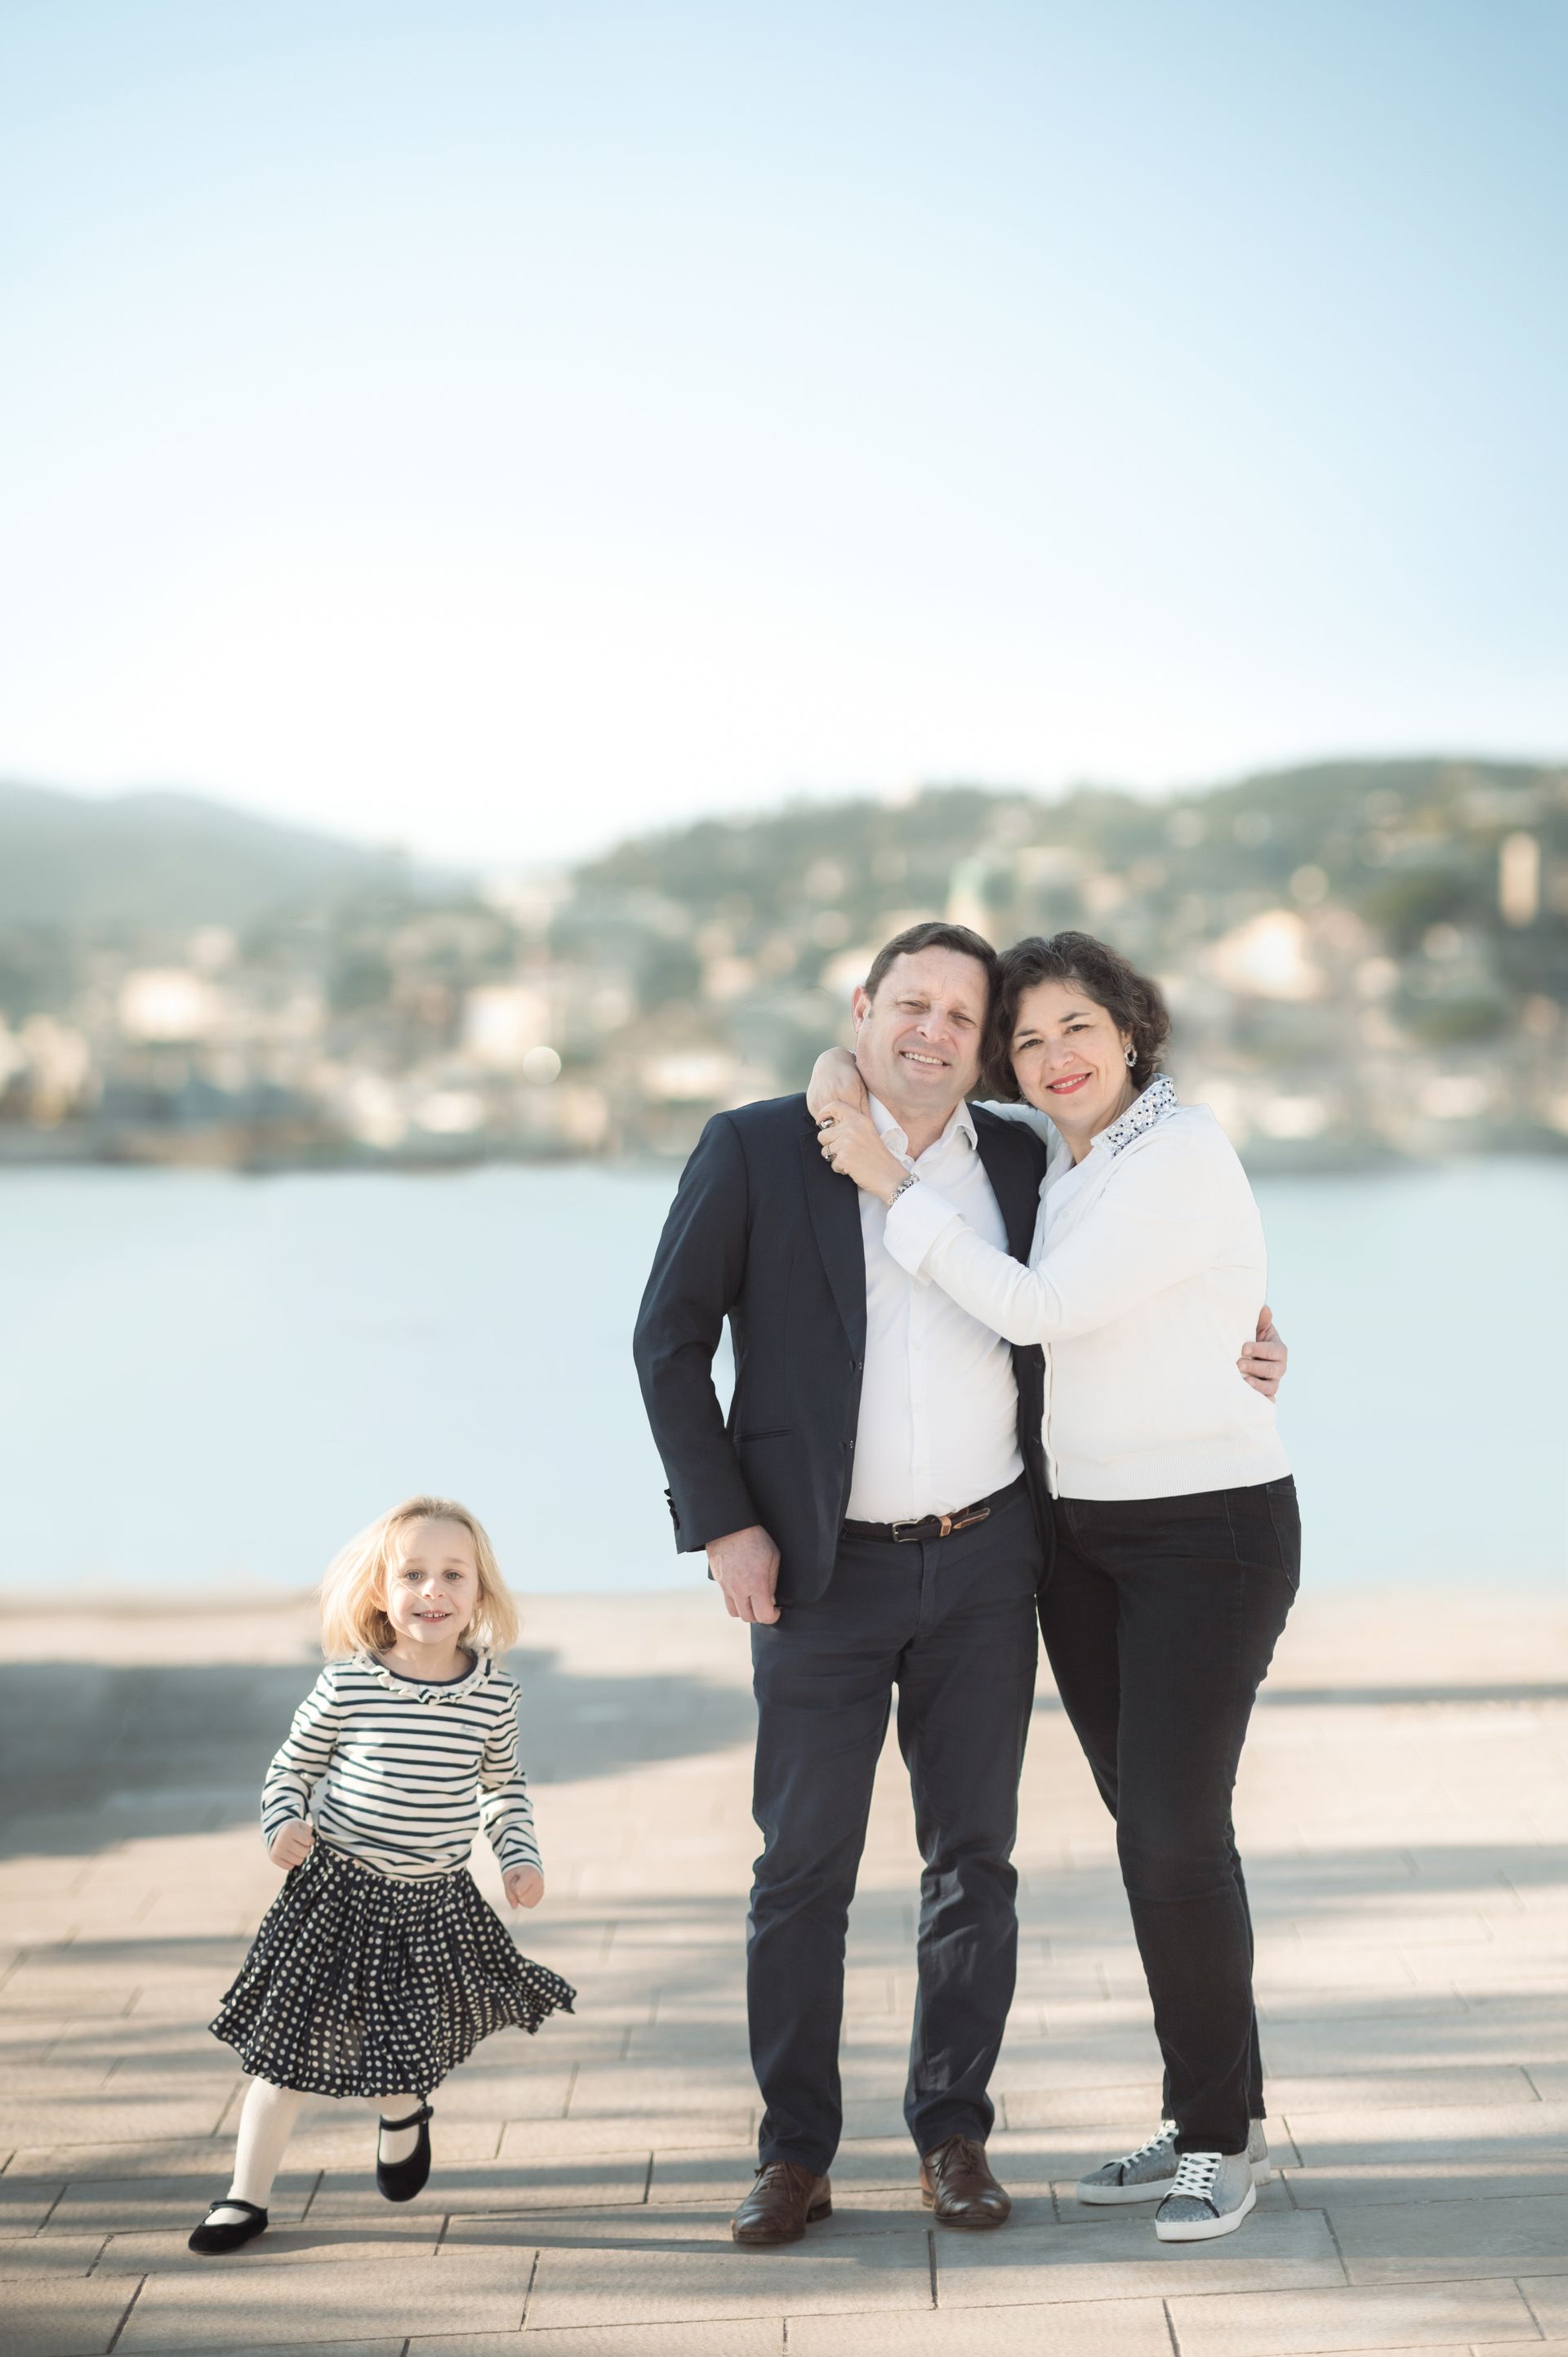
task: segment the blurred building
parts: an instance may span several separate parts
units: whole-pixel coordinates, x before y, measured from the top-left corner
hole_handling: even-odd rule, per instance
[[[479,886],[380,868],[374,877],[292,871],[288,892],[237,920],[210,876],[81,912],[16,891],[0,913],[0,1157],[210,1162],[249,1168],[685,1151],[713,1111],[801,1085],[819,1048],[846,1034],[847,996],[879,942],[911,920],[943,913],[1006,941],[1072,926],[1104,935],[1163,981],[1176,1021],[1171,1064],[1187,1094],[1209,1101],[1251,1160],[1305,1167],[1472,1148],[1563,1149],[1568,1138],[1568,773],[1552,769],[1435,761],[1326,765],[1159,802],[1087,789],[1053,802],[972,788],[934,789],[909,800],[792,807],[761,820],[710,821],[624,845],[560,878]]]

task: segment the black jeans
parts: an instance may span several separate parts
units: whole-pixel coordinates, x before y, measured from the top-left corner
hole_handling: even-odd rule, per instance
[[[1297,1591],[1301,1529],[1294,1482],[1288,1477],[1254,1487],[1138,1501],[1056,1501],[1057,1553],[1040,1609],[1044,1641],[1059,1695],[1117,1826],[1118,1853],[1165,2068],[1164,2113],[1178,2124],[1177,2149],[1238,2152],[1247,2145],[1249,2117],[1263,2116],[1262,2071],[1251,1989],[1252,1938],[1247,1895],[1231,1825],[1231,1792],[1254,1699]]]
[[[985,2139],[994,2116],[986,2093],[1013,1996],[1016,1958],[1015,1871],[1010,1862],[1016,1827],[1017,1791],[1034,1695],[1040,1544],[1022,1482],[977,1527],[928,1544],[843,1539],[829,1588],[819,1600],[786,1606],[779,1623],[753,1627],[754,1682],[759,1713],[753,1811],[766,1844],[755,1869],[748,1936],[748,2009],[753,2064],[765,2103],[759,2158],[828,2169],[843,2127],[839,2061],[846,1926],[894,1686],[898,1686],[898,1737],[910,1778],[923,1867],[917,1958],[918,1986],[904,2112],[917,2147],[925,2153],[954,2133]]]

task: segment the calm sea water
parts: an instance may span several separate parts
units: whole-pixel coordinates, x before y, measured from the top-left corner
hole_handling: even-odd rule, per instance
[[[676,1557],[628,1354],[628,1331],[675,1174],[582,1167],[492,1169],[446,1177],[326,1175],[257,1179],[170,1172],[27,1171],[0,1176],[0,1440],[9,1566],[47,1593],[304,1587],[343,1538],[400,1495],[422,1488],[461,1496],[489,1523],[514,1584],[542,1589],[632,1589],[701,1578],[694,1559]],[[1294,1355],[1281,1417],[1303,1497],[1309,1579],[1322,1583],[1560,1577],[1568,1558],[1567,1173],[1563,1165],[1499,1160],[1394,1174],[1263,1182],[1274,1308]]]

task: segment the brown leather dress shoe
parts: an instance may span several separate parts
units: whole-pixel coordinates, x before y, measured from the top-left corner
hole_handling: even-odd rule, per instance
[[[830,2179],[799,2165],[779,2162],[759,2167],[752,2188],[731,2220],[732,2236],[737,2244],[750,2247],[774,2246],[801,2239],[807,2225],[829,2217],[832,2210]]]
[[[993,2176],[986,2161],[984,2145],[979,2141],[954,2135],[922,2158],[920,2178],[924,2206],[933,2208],[938,2223],[956,2228],[984,2230],[1001,2226],[1011,2214],[1011,2200]]]

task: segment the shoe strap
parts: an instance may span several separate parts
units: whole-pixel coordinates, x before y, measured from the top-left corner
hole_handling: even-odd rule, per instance
[[[268,2215],[266,2209],[230,2194],[226,2194],[210,2201],[204,2223],[209,2220],[218,2210],[226,2208],[239,2210],[253,2217],[266,2219]]]
[[[423,2103],[417,2111],[404,2119],[393,2121],[381,2118],[379,2122],[380,2127],[390,2132],[424,2125],[433,2117],[433,2106],[427,2103]]]

